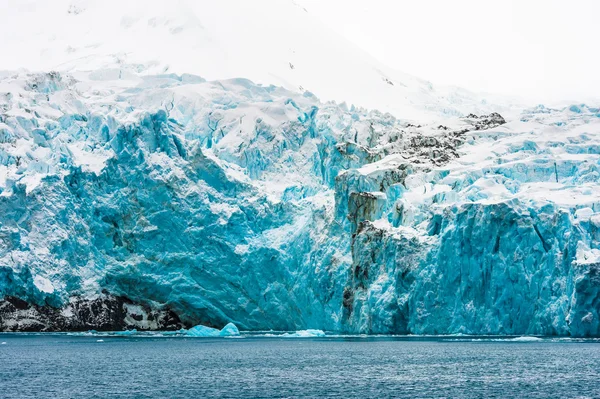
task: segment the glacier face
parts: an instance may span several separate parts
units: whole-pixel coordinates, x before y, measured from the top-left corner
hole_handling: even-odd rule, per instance
[[[507,122],[498,114],[409,123],[386,114],[319,100],[309,92],[299,93],[238,79],[208,82],[194,75],[136,75],[122,69],[106,69],[88,73],[4,74],[0,82],[0,291],[0,327],[5,330],[97,327],[176,328],[201,324],[220,328],[231,322],[243,329],[264,330],[318,329],[352,333],[600,335],[599,161],[600,110],[579,104],[563,109],[531,108]]]

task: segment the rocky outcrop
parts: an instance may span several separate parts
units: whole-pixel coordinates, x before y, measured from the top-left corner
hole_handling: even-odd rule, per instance
[[[65,307],[58,308],[48,305],[41,305],[31,304],[21,299],[9,296],[0,301],[0,331],[26,331],[30,332],[67,331],[85,331],[89,330],[108,331],[117,331],[130,329],[147,330],[175,330],[185,327],[176,314],[167,308],[162,310],[145,305],[136,304],[126,298],[113,296],[104,294],[94,299],[88,299],[80,297],[73,297]]]

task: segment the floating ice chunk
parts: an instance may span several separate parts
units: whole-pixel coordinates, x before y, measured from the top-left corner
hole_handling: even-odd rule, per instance
[[[2,342],[1,345],[6,345],[7,343],[6,342]]]
[[[220,330],[213,328],[201,325],[196,325],[198,326],[193,327],[188,330],[187,329],[186,335],[193,337],[218,337],[220,333]]]
[[[325,332],[321,330],[312,329],[309,329],[305,330],[301,330],[297,331],[294,333],[286,333],[281,335],[281,337],[297,338],[304,338],[321,337],[325,337]]]
[[[239,330],[236,325],[232,323],[228,323],[220,332],[219,335],[223,337],[230,336],[239,336],[240,334]]]
[[[190,329],[185,331],[185,335],[193,337],[219,337],[238,336],[240,335],[239,330],[236,325],[232,323],[228,323],[224,328],[220,330],[202,325],[198,325]]]
[[[104,340],[100,339],[95,342],[101,343],[105,341]]]

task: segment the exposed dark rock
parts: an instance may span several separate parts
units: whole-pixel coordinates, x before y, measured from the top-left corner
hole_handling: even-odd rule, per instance
[[[464,135],[469,132],[489,129],[494,128],[506,123],[505,119],[499,113],[490,113],[492,114],[479,116],[470,113],[465,119],[472,125],[472,128],[466,127],[459,130],[452,131],[446,126],[440,125],[436,128],[445,132],[444,134],[436,135],[435,137],[421,134],[411,137],[408,148],[405,149],[405,154],[410,161],[417,164],[429,161],[438,166],[443,165],[447,163],[458,156],[457,148],[464,143]]]
[[[488,115],[484,115],[478,116],[473,114],[469,114],[465,119],[470,119],[472,124],[476,130],[482,130],[494,128],[498,126],[502,125],[506,123],[505,119],[498,113],[493,112]]]
[[[343,306],[347,314],[351,314],[353,310],[354,293],[351,287],[345,287],[343,294]]]
[[[184,327],[177,315],[168,309],[154,309],[134,303],[126,298],[107,295],[102,295],[94,299],[72,298],[69,304],[62,308],[58,308],[47,305],[42,306],[28,303],[16,297],[7,296],[0,301],[0,331],[46,332],[51,331],[85,331],[89,330],[108,331],[116,331],[135,328],[141,330],[175,330]]]
[[[361,222],[367,220],[374,220],[379,217],[385,205],[385,195],[383,194],[366,192],[352,192],[349,197],[348,204],[348,218],[351,222],[353,227],[353,231],[355,231]]]

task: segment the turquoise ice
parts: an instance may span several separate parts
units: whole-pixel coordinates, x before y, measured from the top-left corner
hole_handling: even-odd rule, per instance
[[[415,123],[342,104],[322,103],[309,92],[301,94],[240,79],[210,83],[191,75],[148,76],[123,84],[115,74],[70,76],[23,74],[2,79],[0,134],[0,295],[20,298],[37,306],[58,308],[64,317],[71,317],[74,298],[93,298],[108,294],[128,298],[130,314],[139,315],[134,306],[172,309],[187,326],[209,325],[226,328],[191,327],[188,334],[215,335],[243,330],[321,330],[352,333],[600,335],[600,213],[599,188],[600,120],[597,109],[583,105],[557,109],[542,107],[526,110],[503,125],[495,117],[467,117]],[[129,328],[152,328],[152,317],[127,319]]]

